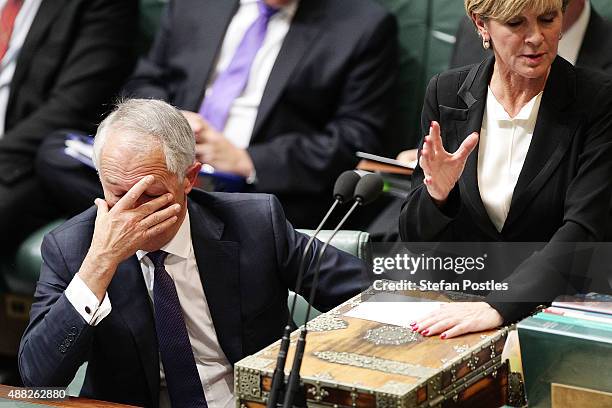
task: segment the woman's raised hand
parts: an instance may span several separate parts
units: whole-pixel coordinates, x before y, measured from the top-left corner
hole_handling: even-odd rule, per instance
[[[467,137],[454,154],[446,151],[442,143],[440,132],[440,126],[438,122],[432,121],[430,128],[430,133],[425,137],[419,161],[419,165],[423,169],[424,175],[424,183],[430,195],[436,204],[441,205],[445,203],[451,191],[457,182],[462,173],[469,155],[477,145],[479,137],[478,133],[474,132]]]

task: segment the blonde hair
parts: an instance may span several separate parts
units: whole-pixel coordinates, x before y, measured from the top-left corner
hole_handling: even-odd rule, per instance
[[[464,0],[466,12],[470,18],[474,13],[484,19],[493,19],[506,22],[520,14],[526,9],[531,9],[539,14],[558,9],[559,8],[564,12],[570,0]]]

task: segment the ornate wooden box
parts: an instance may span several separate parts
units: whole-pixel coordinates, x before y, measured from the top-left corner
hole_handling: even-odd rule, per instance
[[[437,337],[426,338],[405,328],[345,316],[344,314],[360,303],[363,296],[359,295],[308,323],[309,333],[301,373],[302,395],[308,406],[327,407],[379,407],[383,408],[434,407],[499,407],[509,403],[508,364],[501,356],[508,330],[504,329],[466,335],[453,339],[442,340]],[[238,408],[261,408],[265,406],[270,387],[280,340],[257,353],[242,360],[235,365],[235,394]],[[292,333],[292,344],[285,370],[288,377],[298,331]]]

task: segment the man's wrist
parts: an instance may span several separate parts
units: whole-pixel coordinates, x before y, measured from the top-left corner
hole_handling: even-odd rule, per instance
[[[103,300],[108,286],[114,275],[118,264],[108,257],[97,255],[95,251],[90,251],[86,256],[79,270],[78,274],[81,279],[96,296],[101,303]]]

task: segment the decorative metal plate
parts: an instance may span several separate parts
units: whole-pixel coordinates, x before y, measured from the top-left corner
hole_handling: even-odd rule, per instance
[[[368,330],[364,338],[368,342],[378,345],[402,345],[412,342],[416,342],[423,336],[409,329],[397,326],[384,325],[377,328]]]
[[[313,375],[312,378],[316,379],[317,380],[332,380],[334,379],[333,375],[329,372],[321,372]]]
[[[395,381],[390,381],[386,383],[381,387],[380,387],[379,391],[384,393],[391,394],[399,395],[401,396],[406,394],[412,390],[416,385],[403,383]]]
[[[348,322],[340,318],[340,313],[336,311],[332,311],[321,315],[306,324],[309,331],[314,332],[320,332],[345,329],[348,327]]]
[[[241,398],[253,399],[253,398],[257,399],[261,397],[260,377],[257,373],[249,372],[245,370],[239,370],[237,373],[236,384],[236,388],[238,392],[238,396]]]
[[[465,344],[461,345],[457,345],[453,346],[453,348],[458,354],[462,354],[466,352],[470,349],[470,346],[468,344]]]
[[[241,365],[246,368],[257,370],[265,370],[272,367],[275,361],[271,359],[259,357],[252,355],[248,356],[241,361]]]
[[[354,353],[329,351],[315,351],[314,354],[319,359],[333,363],[341,364],[370,369],[387,373],[408,376],[418,378],[428,378],[434,375],[438,371],[435,369],[418,365],[414,365],[403,362],[362,355]]]
[[[524,384],[521,373],[516,372],[512,372],[508,374],[508,405],[512,407],[520,407],[525,406],[527,402],[526,399]]]

